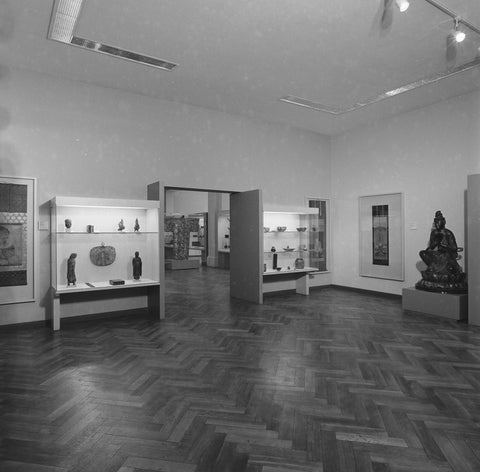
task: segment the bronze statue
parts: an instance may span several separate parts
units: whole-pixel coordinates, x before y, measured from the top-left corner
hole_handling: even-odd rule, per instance
[[[73,285],[74,287],[76,284],[76,278],[75,271],[76,259],[77,255],[76,253],[72,253],[69,258],[67,262],[67,286]]]
[[[458,253],[464,250],[458,247],[453,233],[445,227],[446,221],[441,211],[436,211],[434,221],[434,227],[431,232],[428,247],[419,253],[421,259],[427,266],[426,270],[422,270],[422,279],[414,286],[418,289],[427,291],[447,293],[467,293],[467,288],[466,275],[462,270],[457,261],[460,257]]]
[[[135,255],[136,256],[132,259],[133,273],[133,277],[135,280],[139,280],[142,274],[142,260],[139,256],[139,252],[137,251],[136,250]]]

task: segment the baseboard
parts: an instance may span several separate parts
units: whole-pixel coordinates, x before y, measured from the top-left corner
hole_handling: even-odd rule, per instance
[[[30,321],[0,325],[0,329],[4,332],[10,329],[14,330],[18,330],[19,328],[24,329],[37,329],[42,327],[46,327],[50,326],[50,320],[38,320],[34,321]]]

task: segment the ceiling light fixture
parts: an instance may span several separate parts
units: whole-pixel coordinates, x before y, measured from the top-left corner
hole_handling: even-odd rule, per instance
[[[445,70],[397,87],[397,88],[380,93],[375,96],[365,98],[354,103],[344,106],[326,105],[316,101],[294,95],[285,96],[279,99],[282,102],[334,115],[340,115],[358,110],[363,107],[377,103],[381,101],[416,89],[423,86],[437,83],[442,80],[480,67],[480,47],[478,47],[476,57],[469,62],[453,67],[449,67]],[[449,31],[447,38],[447,63],[455,59],[456,49],[456,43],[462,42],[466,37],[465,29],[475,33],[480,37],[480,27],[476,26],[453,11],[444,6],[436,0],[424,0],[424,1],[450,17],[454,22],[454,28]],[[389,18],[392,10],[393,0],[383,0],[384,4],[384,13],[382,19]],[[407,11],[410,3],[406,0],[394,0],[397,6],[401,12]]]
[[[164,70],[170,71],[177,66],[177,64],[154,57],[138,53],[84,38],[80,37],[76,35],[76,29],[81,10],[86,0],[55,0],[54,3],[47,38],[52,40],[78,47],[83,49],[97,52],[114,57]]]
[[[456,42],[460,43],[460,42],[464,41],[466,36],[465,32],[459,29],[459,19],[458,17],[454,19],[454,27],[453,36]]]
[[[400,12],[404,12],[409,8],[410,4],[408,0],[396,0],[397,7],[399,8]]]

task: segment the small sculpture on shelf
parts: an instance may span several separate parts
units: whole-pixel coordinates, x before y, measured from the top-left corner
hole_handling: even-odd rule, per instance
[[[137,251],[136,250],[135,255],[136,256],[132,259],[133,273],[133,277],[135,280],[139,280],[142,274],[142,260],[139,256],[139,252]]]
[[[431,232],[428,247],[424,250],[420,251],[419,255],[422,260],[427,266],[426,270],[421,271],[422,279],[414,285],[417,289],[434,292],[449,293],[467,293],[467,287],[466,275],[462,270],[457,261],[460,257],[458,253],[464,250],[458,247],[453,233],[445,227],[446,220],[441,211],[436,211],[434,219],[434,227]]]
[[[299,270],[304,269],[305,265],[304,259],[300,257],[298,258],[296,258],[294,262],[295,269]]]
[[[136,218],[135,221],[134,227],[134,231],[137,232],[139,231],[140,227],[138,220],[138,218]]]
[[[67,218],[66,218],[64,222],[65,226],[65,230],[68,232],[71,231],[72,222],[71,219]]]
[[[77,255],[76,253],[72,253],[67,261],[67,286],[73,285],[74,287],[76,284],[76,276],[75,271],[76,259]]]
[[[122,231],[126,228],[125,227],[123,219],[121,219],[118,224],[118,231]]]

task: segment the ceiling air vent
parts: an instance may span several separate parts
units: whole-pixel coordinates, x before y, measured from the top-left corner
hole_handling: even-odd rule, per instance
[[[141,64],[166,70],[172,70],[177,64],[153,57],[112,46],[92,40],[81,38],[75,35],[75,29],[84,0],[55,0],[52,13],[48,34],[48,38],[57,41],[68,44],[88,50],[97,52]]]

